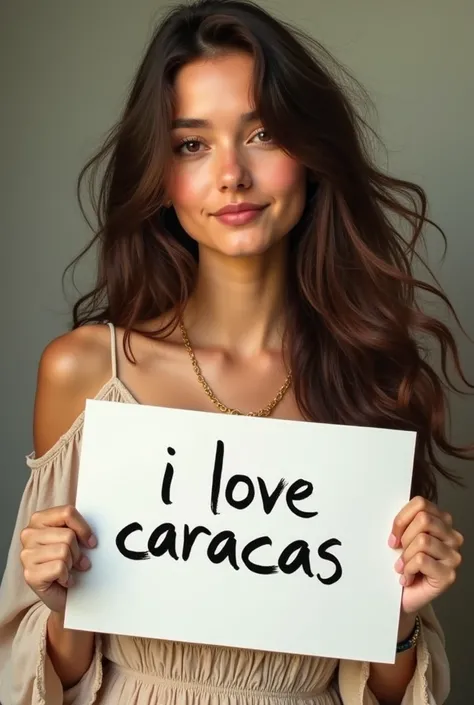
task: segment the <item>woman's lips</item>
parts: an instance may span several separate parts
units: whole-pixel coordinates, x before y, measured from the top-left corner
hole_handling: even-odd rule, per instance
[[[235,207],[229,207],[222,209],[213,215],[221,222],[226,225],[245,225],[256,220],[267,206],[259,206],[252,204],[242,204]]]

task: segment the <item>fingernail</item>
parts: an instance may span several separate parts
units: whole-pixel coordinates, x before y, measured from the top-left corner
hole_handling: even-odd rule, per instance
[[[399,581],[402,586],[406,586],[407,580],[405,576],[403,575],[402,575],[399,580]]]
[[[91,563],[88,557],[86,556],[82,556],[81,560],[80,558],[79,567],[80,569],[84,570],[88,569],[91,565]]]
[[[400,558],[396,561],[395,565],[395,569],[397,572],[401,572],[403,570],[404,564],[403,560],[404,559]]]
[[[398,540],[396,536],[392,533],[393,534],[390,534],[389,540],[388,542],[390,547],[394,548],[397,546]]]
[[[93,548],[97,546],[97,540],[95,536],[93,535],[91,535],[90,540],[89,538],[88,545],[92,548]]]

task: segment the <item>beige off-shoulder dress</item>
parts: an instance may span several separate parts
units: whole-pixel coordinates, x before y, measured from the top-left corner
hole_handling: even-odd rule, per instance
[[[24,581],[20,559],[20,531],[28,524],[33,511],[74,502],[83,425],[82,413],[63,437],[42,457],[26,456],[30,474],[22,497],[0,593],[0,702],[4,705],[199,705],[375,705],[377,701],[367,686],[370,664],[359,662],[226,648],[104,634],[96,634],[94,658],[88,671],[77,685],[64,692],[46,652],[46,627],[49,611]],[[417,645],[417,668],[403,700],[403,705],[440,705],[445,702],[449,689],[449,669],[442,630],[430,606],[423,611],[421,635]],[[112,341],[112,376],[98,393],[96,399],[127,403],[138,403],[117,375],[114,328],[110,325]]]

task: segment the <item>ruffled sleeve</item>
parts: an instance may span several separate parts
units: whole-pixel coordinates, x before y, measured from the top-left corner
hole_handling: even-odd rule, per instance
[[[450,688],[450,670],[445,648],[445,642],[443,632],[432,606],[428,606],[420,612],[421,630],[417,645],[417,664],[415,672],[407,688],[401,705],[442,705],[446,702]],[[370,663],[351,661],[341,661],[339,667],[338,682],[340,694],[343,705],[379,705],[377,700],[371,692],[368,686]]]
[[[77,481],[79,429],[79,423],[42,458],[26,457],[31,472],[21,500],[0,592],[0,702],[4,705],[91,705],[95,702],[102,678],[101,640],[99,634],[95,640],[95,654],[90,667],[79,683],[65,692],[46,652],[46,636],[47,622],[50,612],[25,582],[20,557],[21,548],[20,533],[29,522],[32,514],[36,511],[55,506],[74,503]]]

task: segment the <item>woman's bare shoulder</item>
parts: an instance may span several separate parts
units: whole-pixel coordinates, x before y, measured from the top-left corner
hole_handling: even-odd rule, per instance
[[[103,382],[104,377],[111,374],[111,363],[110,334],[109,327],[105,325],[86,325],[64,334],[52,340],[46,347],[41,356],[38,375],[41,380],[59,386],[65,386],[71,392],[77,389]]]
[[[61,335],[50,342],[42,353],[38,369],[34,417],[34,445],[36,457],[43,455],[68,429],[83,410],[87,398],[93,398],[112,376],[110,338],[109,328],[105,325],[87,325]]]

